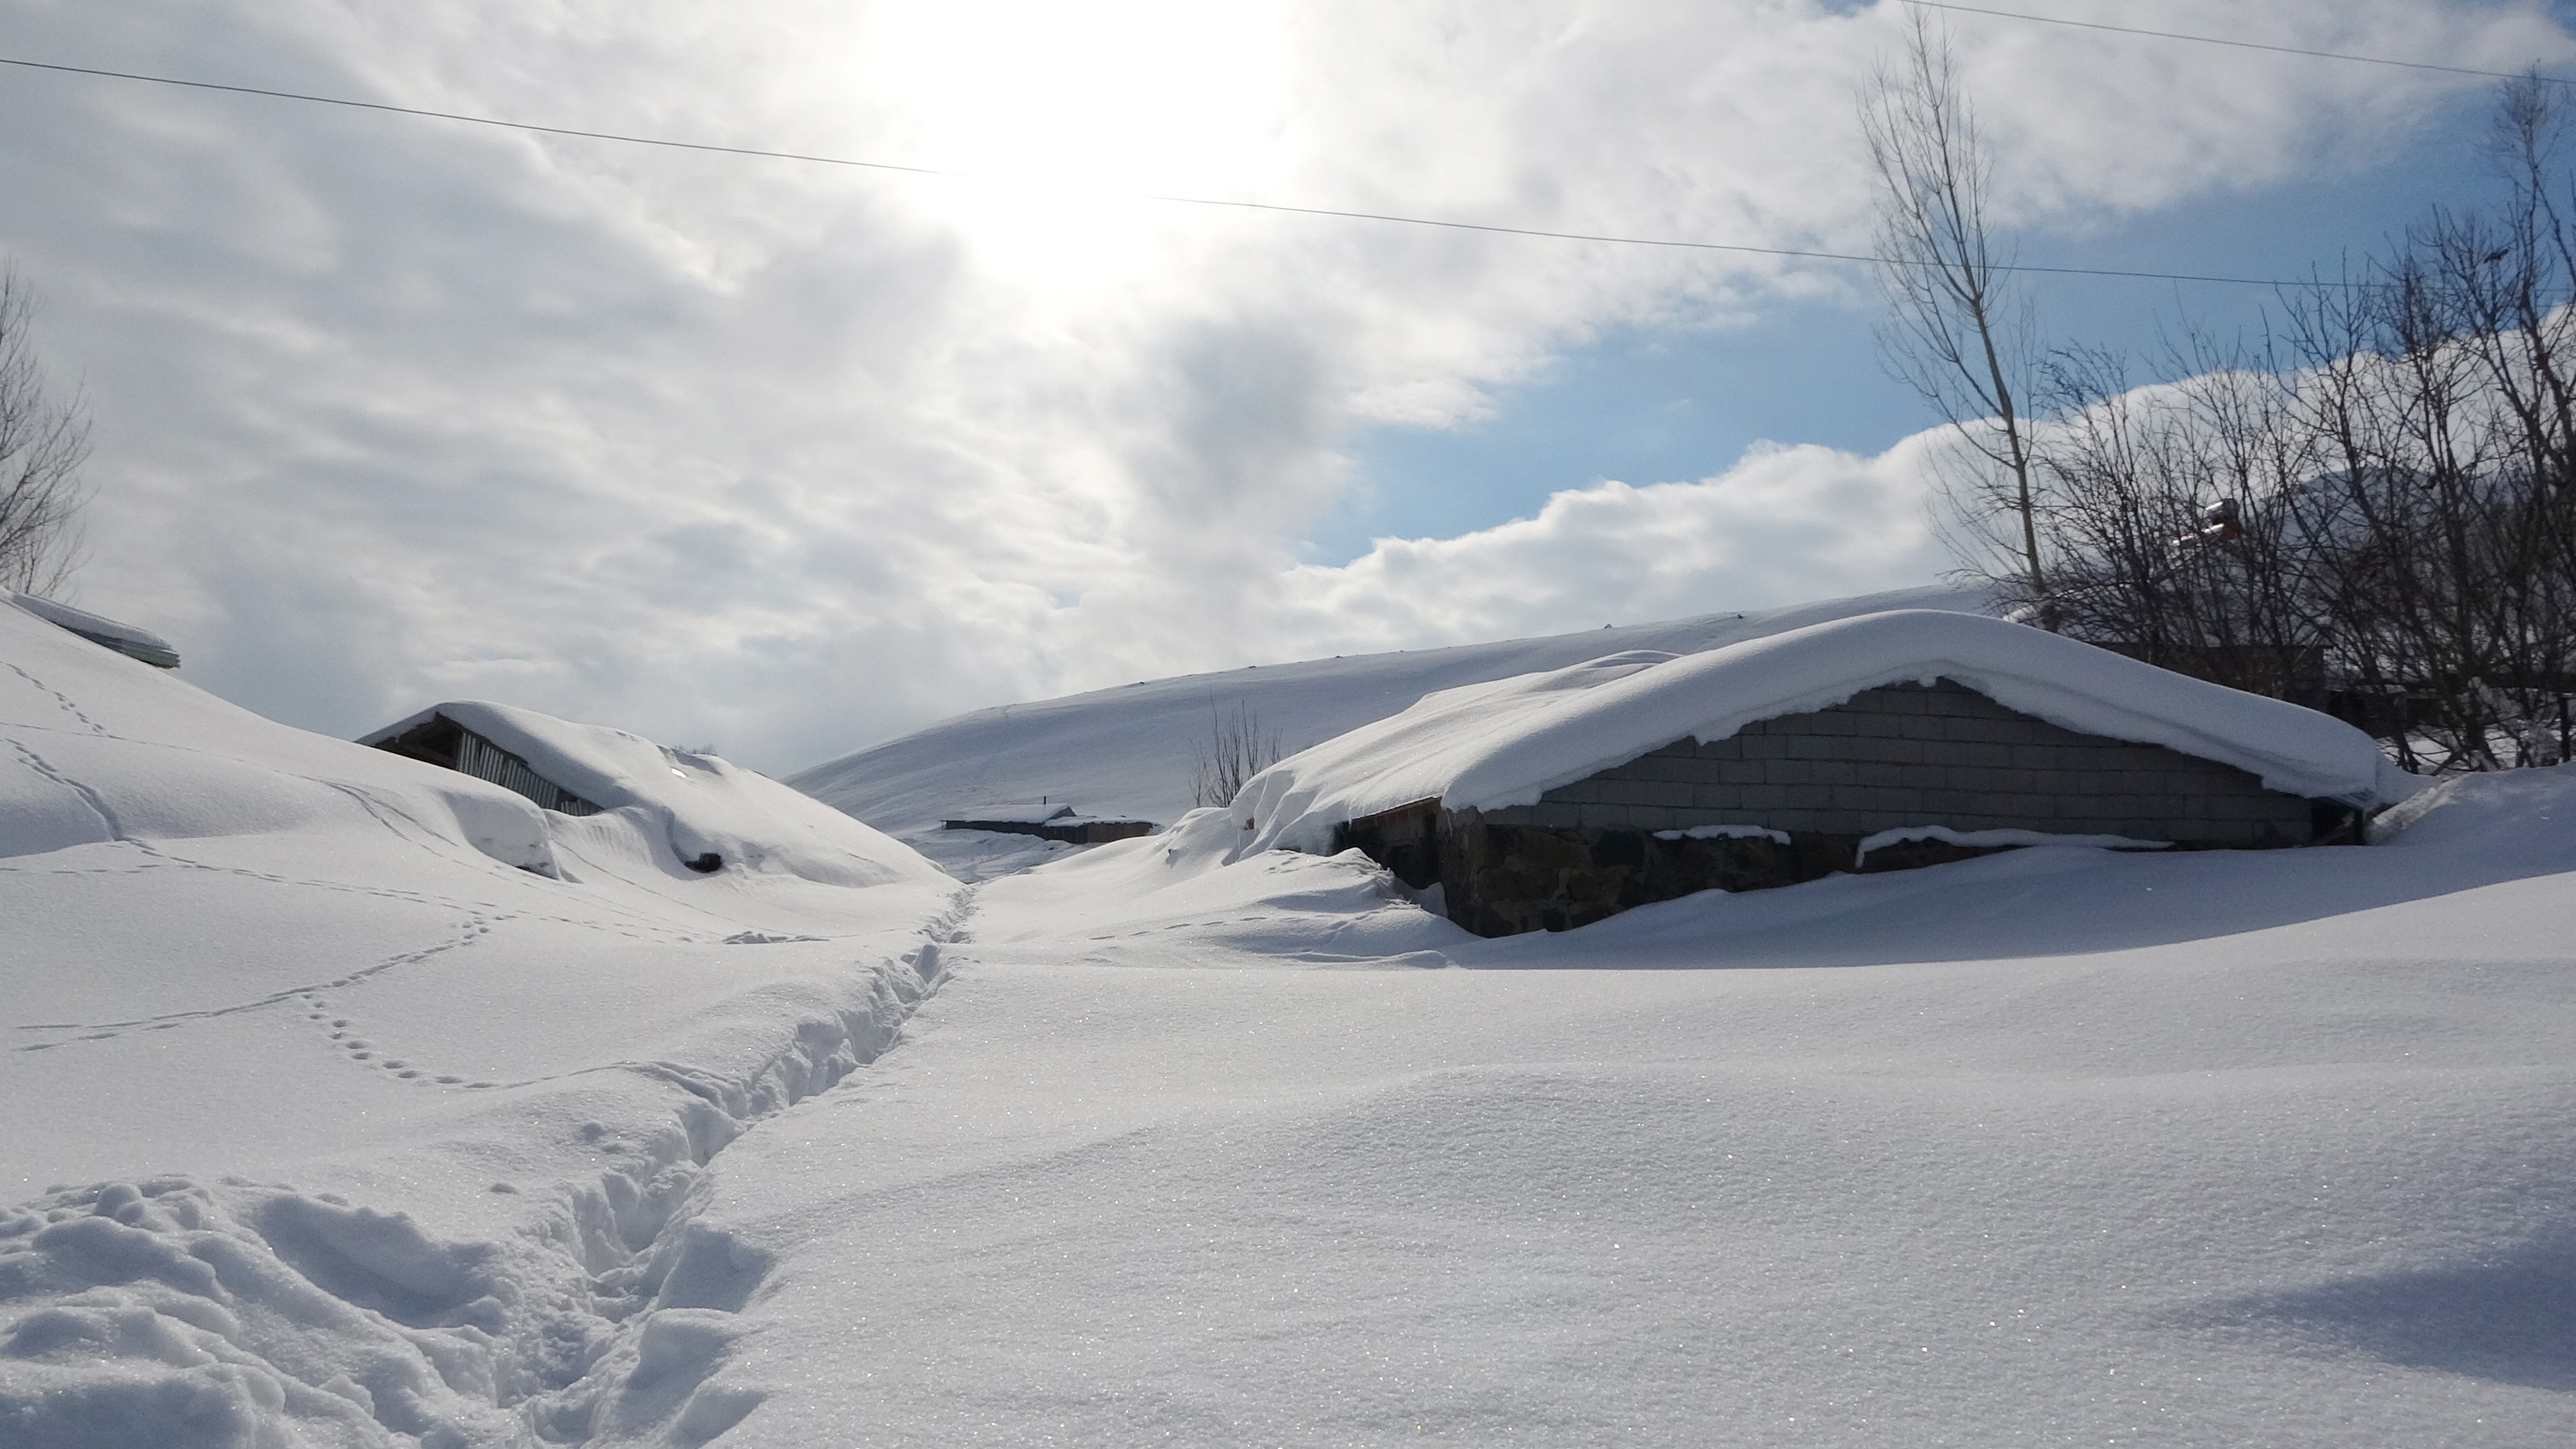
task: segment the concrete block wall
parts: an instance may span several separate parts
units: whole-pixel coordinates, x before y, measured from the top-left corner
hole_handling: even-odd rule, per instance
[[[1903,684],[1868,690],[1839,706],[1754,723],[1729,739],[1703,744],[1687,739],[1551,791],[1537,805],[1484,812],[1485,822],[1565,829],[1667,830],[1717,824],[1757,824],[1798,835],[1863,836],[1894,827],[1937,825],[1963,830],[2013,828],[2067,834],[2110,834],[2189,845],[2236,847],[2304,844],[2314,837],[2310,801],[2264,789],[2257,777],[2236,768],[2156,746],[2080,734],[2014,711],[1946,678],[1931,686]]]

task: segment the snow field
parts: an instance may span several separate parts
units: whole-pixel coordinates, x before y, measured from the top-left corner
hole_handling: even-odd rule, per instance
[[[606,813],[572,821],[466,776],[276,726],[13,610],[0,611],[0,1101],[1,1181],[0,1382],[0,1444],[107,1446],[704,1442],[751,1409],[734,1389],[692,1390],[765,1262],[694,1219],[711,1160],[752,1123],[828,1086],[880,1053],[936,982],[956,884],[891,839],[733,766],[531,716],[496,725],[523,754],[547,746],[633,783]],[[767,846],[706,877],[679,864],[691,833]]]
[[[275,726],[0,607],[0,1183],[0,1445],[934,1445],[1804,1444],[2533,1445],[2576,1437],[2576,970],[2576,769],[2440,784],[2380,819],[2373,849],[2137,854],[2049,845],[1923,870],[1665,902],[1571,933],[1480,941],[1425,911],[1365,857],[1245,851],[1232,811],[1190,812],[1159,836],[1077,851],[951,841],[964,890],[896,841],[628,736],[507,712],[483,720],[523,754],[594,771],[606,814],[567,821],[481,783]],[[1069,771],[1099,749],[1102,810],[1137,809],[1205,703],[1175,682],[1123,729],[1106,695],[1054,711],[1062,748],[978,716],[876,756],[917,804],[1014,771]],[[1416,664],[1406,656],[1305,671],[1276,697],[1300,720],[1376,708]],[[1538,642],[1448,653],[1437,669],[1526,673]],[[677,852],[719,838],[738,863],[698,878]]]
[[[912,1022],[903,1049],[749,1135],[718,1163],[703,1218],[778,1263],[714,1382],[760,1392],[759,1444],[914,1444],[2543,1444],[2576,1433],[2576,1158],[2560,1125],[2576,1096],[2576,981],[2564,944],[2576,850],[2576,770],[2445,784],[2414,806],[2383,850],[2148,855],[2047,847],[1917,872],[1652,906],[1581,932],[1480,941],[1413,910],[1363,860],[1273,853],[1222,866],[1222,812],[981,887],[947,986]],[[1456,963],[1507,970],[1274,969],[1336,920],[1375,937],[1342,966]],[[1708,970],[1806,942],[1816,966]]]

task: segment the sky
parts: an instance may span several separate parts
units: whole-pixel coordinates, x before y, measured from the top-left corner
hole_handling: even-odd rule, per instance
[[[1177,194],[1571,231],[1865,251],[1870,199],[1853,98],[1905,25],[1893,0],[1222,4],[597,0],[130,0],[115,6],[22,0],[0,11],[0,57],[266,87],[569,127],[935,168],[951,177],[692,152],[0,66],[0,244],[42,301],[36,344],[96,425],[80,603],[170,636],[202,686],[285,722],[350,736],[445,698],[496,698],[787,772],[967,709],[1194,670],[1572,630],[1932,582],[1950,564],[1926,522],[1924,406],[1880,370],[1866,269],[1741,254],[1572,242],[1151,200]],[[2475,204],[2487,80],[1952,12],[1945,19],[1993,148],[1995,215],[2031,263],[2292,278],[2367,252],[2434,204]],[[2576,65],[2564,10],[2488,0],[2030,1],[1995,8],[2487,70]],[[2222,333],[2260,323],[2261,289],[2059,278],[2033,288],[2044,335],[2152,354],[2184,317]]]

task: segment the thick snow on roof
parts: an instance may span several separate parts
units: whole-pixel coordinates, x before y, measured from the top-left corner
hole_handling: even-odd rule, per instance
[[[719,758],[664,747],[625,730],[561,720],[529,709],[483,701],[453,701],[434,706],[363,737],[361,744],[377,744],[440,715],[522,758],[538,775],[610,812],[631,816],[654,855],[667,846],[672,865],[714,852],[729,866],[755,872],[783,872],[825,885],[866,887],[908,876],[932,880],[938,872],[911,850],[863,823],[785,785]],[[552,825],[557,834],[577,834],[580,828],[558,816]]]
[[[1549,637],[1309,660],[1142,682],[1065,697],[976,711],[785,777],[788,783],[857,817],[921,845],[948,819],[993,819],[992,809],[1049,796],[1077,801],[1090,816],[1174,823],[1193,806],[1193,760],[1210,748],[1214,731],[1244,712],[1263,735],[1275,731],[1288,751],[1303,749],[1399,712],[1431,692],[1572,665],[1608,652],[1639,649],[1692,653],[1833,619],[1897,608],[1980,609],[1988,599],[1975,589],[1930,587],[1784,607],[1582,631]]]
[[[1247,783],[1232,813],[1255,824],[1236,854],[1276,847],[1324,851],[1336,824],[1435,797],[1449,808],[1491,809],[1536,802],[1544,792],[1683,738],[1723,740],[1754,721],[1824,708],[1882,684],[1950,678],[2007,706],[2078,732],[2160,745],[2248,770],[2276,791],[2370,807],[2405,798],[2416,786],[2364,733],[2321,713],[2185,677],[2037,629],[1964,613],[1901,609],[1832,621],[1685,656],[1630,650],[1566,668],[1429,694],[1413,707],[1282,760]]]

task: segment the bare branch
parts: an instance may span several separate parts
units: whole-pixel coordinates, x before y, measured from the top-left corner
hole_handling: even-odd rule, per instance
[[[62,401],[51,396],[30,335],[34,306],[31,292],[13,268],[0,268],[0,586],[45,596],[59,591],[80,561],[75,517],[87,494],[78,475],[89,449],[85,406],[77,393]]]

